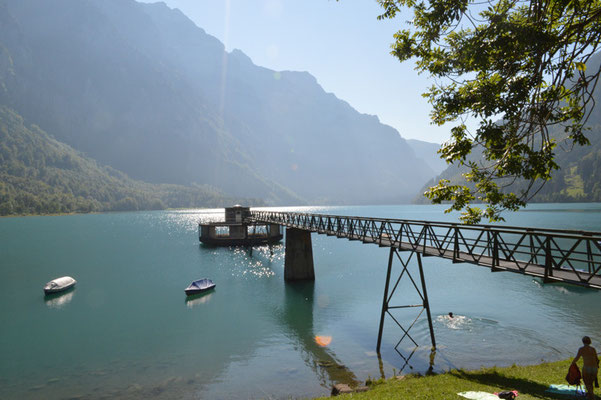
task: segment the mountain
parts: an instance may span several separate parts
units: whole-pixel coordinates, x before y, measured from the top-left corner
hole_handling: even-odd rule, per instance
[[[122,173],[111,168],[102,166],[66,145],[54,139],[35,125],[27,125],[21,116],[4,106],[0,106],[0,215],[61,213],[103,211],[128,211],[144,209],[162,209],[168,207],[216,207],[251,201],[255,204],[261,201],[230,198],[215,189],[207,186],[184,186],[161,184],[150,184],[132,180]]]
[[[595,106],[585,126],[586,134],[590,141],[590,146],[568,146],[565,142],[566,135],[560,127],[554,127],[549,134],[559,144],[555,150],[556,162],[560,166],[560,170],[554,172],[552,180],[546,183],[543,187],[533,198],[532,202],[601,202],[601,91],[598,86],[593,93],[593,97]],[[447,179],[454,183],[466,184],[462,174],[468,171],[466,167],[458,167],[452,164],[438,176],[426,184],[420,192],[424,192],[429,186],[437,183],[441,179]],[[601,62],[601,53],[596,53],[587,64],[587,70],[594,71],[599,70]],[[478,161],[483,153],[476,148],[468,158],[473,161]],[[512,185],[511,190],[517,193],[526,187],[522,181]],[[419,195],[415,201],[424,203],[428,200]]]
[[[344,204],[386,203],[408,201],[434,172],[412,150],[394,129],[380,123],[377,117],[361,114],[332,94],[326,93],[312,76],[305,72],[275,71],[257,66],[238,49],[228,53],[220,42],[195,25],[179,11],[170,9],[162,3],[143,4],[130,0],[0,0],[0,102],[60,141],[99,163],[121,171],[136,180],[183,185],[201,184],[219,188],[230,196],[263,198],[270,204],[300,204],[305,203]]]
[[[420,158],[424,160],[436,175],[442,173],[448,166],[445,160],[441,159],[439,154],[437,153],[441,146],[440,144],[428,142],[423,141],[414,139],[408,139],[406,140],[418,158]]]

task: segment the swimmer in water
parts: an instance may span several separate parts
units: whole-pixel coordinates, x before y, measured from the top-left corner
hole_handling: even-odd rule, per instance
[[[452,312],[449,312],[448,315],[450,319],[454,318],[454,316]]]

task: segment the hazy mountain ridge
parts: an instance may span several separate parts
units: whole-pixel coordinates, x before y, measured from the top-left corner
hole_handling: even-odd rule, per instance
[[[407,143],[411,146],[417,157],[422,158],[430,167],[437,175],[441,173],[449,166],[446,161],[440,158],[440,154],[437,153],[442,144],[427,142],[423,141],[414,139],[407,139]]]
[[[10,105],[61,140],[93,157],[102,163],[110,165],[136,178],[152,182],[164,182],[182,184],[213,182],[237,178],[259,194],[276,193],[275,199],[284,201],[297,200],[297,196],[290,196],[288,191],[260,177],[243,163],[241,157],[228,158],[228,153],[221,153],[220,144],[225,143],[229,153],[236,150],[231,138],[216,127],[219,123],[211,112],[203,110],[204,105],[188,84],[128,44],[121,33],[97,10],[93,1],[72,1],[42,2],[25,0],[11,3],[13,12],[28,23],[19,25],[22,39],[15,49],[31,49],[32,57],[14,57],[18,80],[11,91]],[[199,169],[218,179],[189,179]],[[85,11],[92,16],[86,19],[81,18]],[[80,34],[90,29],[94,34]],[[61,26],[62,30],[54,31],[55,26]]]
[[[404,174],[405,180],[398,180],[399,170],[392,174],[391,159],[404,158],[415,167],[422,168],[424,180],[433,174],[421,159],[417,159],[410,148],[395,130],[380,123],[377,117],[360,114],[347,103],[324,91],[313,76],[306,72],[284,71],[278,72],[254,65],[251,59],[239,50],[234,50],[225,57],[221,54],[209,58],[212,65],[222,65],[216,69],[205,68],[187,70],[187,74],[206,74],[213,77],[202,81],[221,80],[221,84],[202,88],[207,92],[213,91],[210,97],[219,98],[225,125],[251,155],[262,175],[285,184],[296,192],[315,201],[317,199],[327,202],[368,202],[374,198],[361,197],[362,189],[358,183],[371,182],[370,191],[383,194],[395,187],[392,195],[381,195],[380,202],[406,200],[415,189],[408,174]],[[163,32],[173,34],[174,30],[164,25],[166,5],[160,4],[148,4],[149,13]],[[176,10],[168,12],[181,27],[192,30],[193,23]],[[325,148],[335,150],[329,157],[313,157],[312,153],[325,152]],[[178,65],[201,65],[201,60],[187,64],[182,58]],[[377,171],[368,176],[358,173],[360,169]],[[333,166],[340,172],[333,176],[326,174]],[[371,166],[365,167],[365,160],[371,161]],[[266,151],[266,144],[270,144],[272,151]],[[208,41],[217,49],[214,39]],[[334,191],[332,185],[333,181],[338,183]],[[367,132],[379,136],[374,139]],[[190,41],[199,40],[195,35]],[[324,175],[330,179],[318,179]],[[180,51],[179,56],[188,54]]]
[[[277,72],[257,66],[240,51],[225,52],[222,44],[196,26],[179,11],[170,9],[163,4],[143,4],[128,0],[0,0],[0,91],[0,100],[56,138],[104,164],[122,171],[134,178],[156,183],[207,184],[221,188],[231,196],[265,197],[270,204],[299,204],[305,201],[329,203],[377,203],[407,201],[433,173],[398,134],[396,130],[379,123],[377,118],[360,114],[346,103],[325,92],[310,74],[303,72]]]

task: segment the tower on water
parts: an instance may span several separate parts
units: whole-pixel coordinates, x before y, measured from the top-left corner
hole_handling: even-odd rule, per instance
[[[225,220],[202,223],[204,222],[199,222],[199,239],[202,243],[219,246],[247,246],[276,243],[282,240],[283,236],[280,225],[276,224],[249,222],[250,208],[239,205],[231,207],[225,208]]]

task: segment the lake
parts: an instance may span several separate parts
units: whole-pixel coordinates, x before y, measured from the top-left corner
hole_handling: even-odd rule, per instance
[[[193,399],[301,398],[329,394],[333,382],[364,382],[367,378],[427,370],[431,360],[428,325],[424,315],[411,332],[421,347],[415,348],[404,341],[398,353],[393,349],[403,333],[387,318],[380,360],[375,352],[389,249],[359,242],[312,234],[316,282],[284,284],[284,245],[255,248],[251,254],[243,248],[215,248],[198,244],[198,221],[223,217],[222,210],[189,210],[13,218],[0,218],[0,269],[3,279],[0,295],[0,399],[126,398]],[[563,285],[543,285],[535,278],[508,273],[491,273],[487,268],[429,257],[423,260],[438,349],[432,360],[435,371],[496,365],[527,364],[573,357],[583,335],[590,335],[594,346],[601,346],[601,292]],[[506,217],[506,225],[601,231],[601,204],[536,204]],[[305,212],[440,221],[456,221],[457,215],[443,213],[444,207],[423,205],[328,207],[286,208]],[[42,288],[47,281],[68,274],[79,281],[75,289],[61,296],[45,297]],[[194,279],[209,277],[218,284],[214,292],[187,300],[183,289]],[[400,318],[402,323],[411,323],[417,311],[408,309]],[[410,304],[415,295],[409,291],[397,298]],[[449,311],[458,316],[452,322],[444,317]]]

